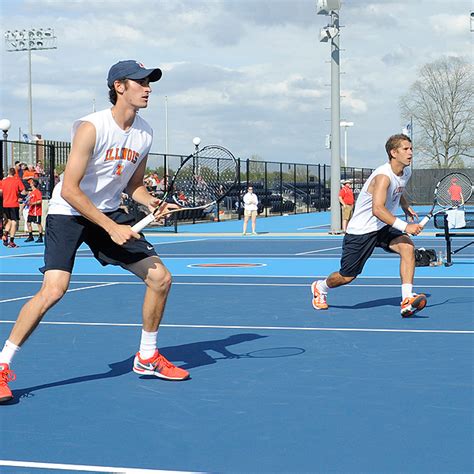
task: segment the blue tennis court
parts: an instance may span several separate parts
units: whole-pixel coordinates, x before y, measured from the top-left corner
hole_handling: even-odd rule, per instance
[[[87,248],[81,249],[68,294],[51,310],[15,360],[14,403],[0,407],[0,471],[8,473],[79,472],[360,472],[473,473],[473,361],[474,265],[472,245],[453,257],[454,265],[417,268],[414,290],[428,294],[428,307],[413,318],[402,319],[399,312],[400,292],[397,257],[377,250],[356,282],[329,293],[329,311],[315,311],[311,305],[310,282],[338,269],[342,237],[328,235],[328,213],[259,219],[257,236],[240,236],[241,221],[180,226],[179,234],[152,232],[148,236],[175,279],[157,341],[163,354],[174,363],[190,371],[192,379],[178,383],[138,376],[130,370],[139,343],[144,286],[138,279],[115,267],[100,267]],[[2,299],[1,297],[0,340],[6,339],[22,305],[39,289],[43,246],[19,241],[20,249],[0,249]],[[444,250],[444,241],[430,230],[414,239],[416,246]]]

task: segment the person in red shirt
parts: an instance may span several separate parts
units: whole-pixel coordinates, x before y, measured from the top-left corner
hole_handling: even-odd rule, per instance
[[[7,220],[2,238],[3,244],[11,248],[19,247],[14,241],[15,236],[18,226],[19,218],[19,201],[20,195],[25,194],[25,188],[21,180],[15,176],[15,168],[10,168],[7,177],[3,179],[3,203],[4,213]]]
[[[454,177],[453,177],[451,181],[451,184],[448,190],[452,203],[453,206],[456,207],[464,205],[463,193],[463,189],[462,188],[458,183],[458,178]]]
[[[353,210],[354,206],[354,196],[353,192],[351,188],[351,181],[347,180],[342,181],[343,186],[339,193],[339,200],[342,207],[342,230],[345,234],[347,227],[348,223],[352,215]]]
[[[24,242],[30,242],[34,240],[33,235],[32,223],[38,225],[38,230],[39,236],[35,243],[43,243],[42,211],[42,194],[38,186],[38,179],[30,179],[29,182],[31,190],[28,194],[27,200],[29,208],[27,220],[28,237]]]

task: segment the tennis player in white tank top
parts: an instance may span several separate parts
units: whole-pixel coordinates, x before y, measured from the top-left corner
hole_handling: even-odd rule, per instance
[[[160,80],[162,72],[159,68],[149,69],[137,61],[125,60],[117,63],[110,68],[107,80],[110,101],[114,105],[109,109],[86,116],[74,123],[72,147],[62,181],[55,187],[49,208],[46,226],[45,266],[40,269],[44,274],[43,284],[39,292],[24,305],[0,355],[0,403],[8,402],[14,397],[7,383],[16,377],[9,367],[13,359],[48,310],[61,299],[68,289],[77,249],[85,242],[102,265],[119,265],[142,279],[146,286],[141,318],[143,323],[140,345],[134,361],[133,371],[141,375],[151,375],[170,380],[183,380],[189,377],[189,373],[168,361],[157,349],[157,335],[171,283],[171,275],[144,236],[132,231],[130,217],[119,209],[121,194],[124,189],[131,198],[152,210],[161,202],[149,193],[143,183],[148,153],[152,144],[153,134],[151,127],[137,113],[147,107],[151,91],[150,83]]]
[[[413,154],[410,137],[402,134],[390,136],[385,146],[389,161],[375,170],[365,183],[357,199],[353,215],[349,223],[344,237],[340,270],[329,275],[325,280],[316,281],[311,285],[313,307],[318,310],[328,309],[327,294],[330,289],[348,284],[361,273],[366,262],[377,246],[388,252],[394,252],[400,255],[401,294],[401,317],[409,317],[426,306],[426,295],[413,293],[415,266],[414,244],[408,234],[417,235],[422,231],[422,227],[413,221],[419,218],[404,196],[404,192],[411,175],[411,166]],[[395,216],[399,206],[402,208],[410,223],[403,221]]]

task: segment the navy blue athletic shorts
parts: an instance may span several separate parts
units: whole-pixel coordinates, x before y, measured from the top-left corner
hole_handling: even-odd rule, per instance
[[[77,250],[83,242],[88,245],[97,260],[104,266],[109,264],[123,266],[129,265],[140,261],[148,257],[157,255],[153,246],[143,237],[138,240],[132,240],[123,245],[119,245],[113,242],[108,233],[102,228],[82,216],[48,214],[46,222],[44,266],[39,269],[43,273],[48,270],[62,270],[71,273],[73,268]],[[120,209],[106,214],[110,218],[120,224],[134,224],[133,218]]]
[[[340,274],[345,277],[355,277],[361,273],[366,262],[373,252],[375,247],[379,247],[388,252],[392,252],[389,247],[390,243],[396,238],[406,234],[398,230],[393,228],[389,224],[380,230],[361,235],[349,234],[345,234],[343,241]]]

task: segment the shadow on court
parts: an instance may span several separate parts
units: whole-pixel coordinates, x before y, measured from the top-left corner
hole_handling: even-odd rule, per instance
[[[268,337],[257,334],[248,333],[244,333],[230,336],[224,339],[204,341],[181,345],[161,348],[160,352],[173,362],[182,361],[185,363],[181,367],[186,369],[198,367],[216,363],[221,360],[242,358],[242,354],[238,354],[230,351],[227,346],[233,346],[242,343]],[[122,376],[130,373],[132,369],[134,355],[133,355],[124,360],[109,364],[110,370],[94,374],[86,375],[34,386],[17,390],[13,390],[14,399],[5,405],[13,405],[18,404],[21,398],[27,398],[35,396],[35,392],[46,389],[80,383]],[[305,351],[299,348],[293,348],[285,354],[280,349],[287,349],[285,348],[273,348],[264,350],[269,351],[265,357],[280,357],[296,355]],[[206,351],[212,351],[220,355],[215,358],[211,356]],[[139,378],[154,378],[154,376],[142,376]]]
[[[353,305],[335,305],[333,304],[329,305],[333,308],[346,309],[364,309],[375,308],[385,306],[391,306],[399,308],[400,306],[400,297],[391,297],[389,298],[384,298],[368,301],[357,303]],[[428,307],[433,306],[437,306],[444,303],[439,303],[431,306],[428,300]],[[425,293],[426,297],[429,299],[432,295],[428,293]],[[427,317],[425,316],[419,316],[418,314],[413,317]]]

